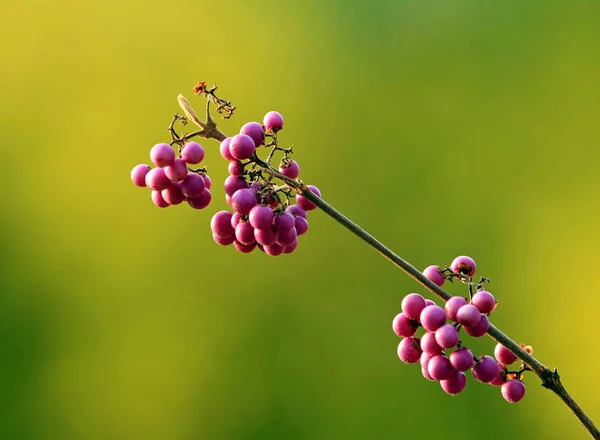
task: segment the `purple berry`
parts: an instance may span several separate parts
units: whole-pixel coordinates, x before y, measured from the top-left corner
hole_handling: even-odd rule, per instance
[[[245,134],[239,134],[232,137],[229,145],[229,149],[231,156],[236,159],[241,160],[249,159],[253,155],[255,151],[255,145],[253,139],[249,136]]]
[[[256,205],[256,196],[252,190],[248,189],[241,189],[236,191],[233,195],[231,199],[231,205],[235,211],[241,213],[239,214],[248,215],[253,207]]]
[[[212,196],[209,190],[205,189],[198,197],[192,198],[187,197],[187,201],[190,206],[195,209],[203,209],[207,207],[211,202]]]
[[[236,212],[234,212],[231,219],[231,224],[234,229],[236,228],[237,224],[241,221],[243,216],[240,214]]]
[[[307,212],[299,206],[297,205],[291,205],[286,208],[286,212],[287,212],[293,215],[295,219],[297,216],[307,219]]]
[[[139,164],[134,167],[131,172],[131,179],[134,184],[139,187],[146,187],[146,183],[145,178],[148,173],[151,169],[151,167],[147,165],[143,164]]]
[[[204,156],[204,149],[199,143],[195,142],[188,142],[184,147],[181,153],[181,159],[189,164],[198,164],[203,160]]]
[[[171,205],[178,205],[185,201],[186,198],[181,191],[181,185],[175,181],[169,188],[164,189],[161,193],[162,197],[165,201]]]
[[[235,160],[230,162],[228,168],[229,174],[232,176],[238,177],[243,175],[244,171],[244,165],[239,161]]]
[[[256,247],[256,243],[250,244],[251,245],[246,245],[241,243],[236,240],[235,242],[234,240],[234,246],[239,252],[244,253],[249,253],[253,251]]]
[[[410,337],[414,336],[419,326],[419,324],[415,321],[411,320],[404,315],[404,313],[399,313],[394,319],[392,325],[393,330],[398,336],[403,337]]]
[[[401,306],[403,312],[409,319],[418,320],[422,311],[425,307],[425,299],[420,295],[415,293],[411,293],[404,297],[402,301]]]
[[[281,213],[283,214],[275,215],[273,223],[280,232],[286,232],[294,229],[295,225],[295,220],[292,214],[286,213]]]
[[[450,361],[446,356],[440,355],[436,355],[429,361],[428,366],[428,371],[431,377],[435,380],[445,380],[449,378],[452,374],[454,370]]]
[[[165,174],[172,182],[178,182],[184,179],[188,174],[188,169],[185,161],[180,158],[175,159],[173,164],[168,166],[164,168]]]
[[[434,379],[432,378],[427,370],[427,367],[429,362],[433,356],[428,353],[422,353],[420,358],[421,370],[422,374],[426,379],[430,381],[434,381]]]
[[[466,333],[471,336],[476,337],[480,337],[486,334],[489,328],[489,321],[486,315],[481,314],[480,322],[474,327],[468,326],[463,327]]]
[[[445,277],[440,273],[439,268],[438,266],[432,265],[433,266],[429,266],[423,271],[423,275],[438,286],[442,286],[443,285],[445,281]]]
[[[273,223],[274,215],[273,211],[269,207],[262,205],[256,205],[250,210],[249,215],[249,220],[252,226],[257,229],[266,229],[270,227]]]
[[[145,177],[145,182],[147,187],[153,190],[161,191],[171,186],[171,182],[167,176],[162,168],[154,168],[147,173]]]
[[[466,376],[463,372],[459,371],[454,371],[448,379],[442,380],[440,382],[442,389],[447,393],[451,395],[455,395],[463,391],[466,385]]]
[[[476,271],[476,266],[475,261],[471,258],[467,256],[460,256],[455,258],[451,264],[451,268],[453,272],[458,273],[462,273],[472,278]]]
[[[466,371],[472,368],[474,363],[474,358],[472,353],[469,349],[465,347],[461,347],[453,351],[450,355],[450,360],[454,368],[459,371]]]
[[[246,222],[239,222],[235,228],[235,234],[236,240],[242,244],[246,245],[250,245],[256,242],[254,235],[255,230],[250,223]]]
[[[519,401],[524,397],[526,389],[524,384],[519,380],[514,379],[506,382],[502,385],[501,389],[501,393],[504,399],[511,403],[515,403]]]
[[[444,324],[435,331],[435,338],[437,343],[443,348],[449,348],[453,347],[457,345],[459,341],[459,333],[457,329],[453,325],[449,324]],[[429,307],[435,307],[434,305]]]
[[[306,219],[302,217],[299,216],[295,218],[295,227],[298,236],[302,235],[308,231],[308,223]]]
[[[276,256],[281,255],[284,251],[284,247],[276,243],[275,243],[271,245],[264,245],[264,252],[268,255],[272,256]]]
[[[283,128],[283,118],[281,114],[275,111],[270,111],[264,116],[263,123],[265,130],[271,132],[275,133]]]
[[[306,211],[317,209],[317,205],[302,195],[296,195],[296,204],[300,207]],[[311,185],[307,185],[307,188],[318,197],[320,198],[321,196],[320,190],[315,186]]]
[[[228,137],[221,142],[220,147],[220,153],[224,159],[231,161],[236,159],[231,155],[230,148],[230,143],[232,138]]]
[[[447,301],[444,307],[445,312],[448,319],[452,321],[457,321],[457,313],[459,309],[463,306],[469,304],[465,298],[457,296],[454,296]]]
[[[499,386],[503,384],[506,380],[505,373],[503,368],[500,364],[496,364],[498,365],[498,376],[493,380],[489,382],[489,384],[495,386]]]
[[[205,187],[206,189],[210,189],[212,185],[212,182],[209,176],[205,174],[204,176],[203,174],[203,178],[205,182]]]
[[[292,245],[297,242],[297,232],[295,228],[290,229],[292,230],[286,231],[282,231],[278,229],[278,236],[277,243],[283,246],[284,248]]]
[[[214,234],[213,233],[213,238],[216,243],[223,246],[227,246],[232,244],[235,240],[235,236],[231,236],[227,237]]]
[[[158,167],[165,167],[173,164],[175,157],[175,153],[172,147],[165,143],[160,143],[151,148],[150,155],[151,161]]]
[[[183,180],[181,183],[181,190],[184,195],[188,198],[197,198],[202,194],[205,189],[205,182],[202,176],[195,173],[189,173]]]
[[[496,379],[499,374],[498,365],[494,359],[489,356],[482,356],[478,361],[474,367],[472,368],[472,372],[475,379],[483,383],[488,383]]]
[[[426,332],[421,339],[421,345],[422,351],[428,353],[432,355],[437,355],[442,353],[443,349],[437,342],[435,336],[435,332]]]
[[[211,229],[213,234],[224,237],[229,237],[234,235],[235,231],[231,224],[232,213],[227,211],[218,211],[212,218],[210,224]]]
[[[257,147],[263,144],[265,139],[264,130],[261,124],[257,122],[249,122],[244,124],[240,130],[240,134],[244,134],[248,136],[253,139],[255,146]]]
[[[168,202],[165,201],[161,194],[161,191],[153,190],[152,189],[151,198],[155,205],[161,208],[165,208],[169,206],[170,206]]]
[[[225,179],[224,186],[225,193],[231,197],[237,191],[241,189],[248,189],[248,184],[244,178],[240,177],[230,176]]]
[[[481,312],[474,306],[470,304],[466,304],[459,308],[456,314],[457,321],[464,326],[474,327],[478,324],[481,318]]]
[[[292,179],[296,179],[299,175],[299,166],[295,160],[291,160],[288,164],[281,163],[279,167],[279,172],[288,177]]]
[[[476,306],[480,311],[481,313],[488,314],[494,310],[496,306],[496,301],[492,294],[486,291],[479,291],[473,295],[472,304]]]
[[[444,310],[439,306],[435,305],[431,305],[424,308],[420,314],[419,321],[422,325],[427,331],[435,331],[445,323],[446,317]]]
[[[429,299],[425,299],[426,305],[427,306],[431,305],[435,305],[437,304],[433,301]]]
[[[517,360],[517,356],[504,346],[499,343],[495,346],[494,355],[498,362],[503,365],[510,365]]]
[[[294,252],[297,247],[297,240],[293,245],[285,247],[284,254],[289,254],[293,252]]]
[[[402,340],[399,344],[397,352],[400,359],[404,362],[410,364],[418,362],[420,360],[421,354],[420,343],[419,338],[409,337]]]
[[[271,246],[276,244],[277,240],[278,234],[277,230],[272,226],[265,229],[255,229],[254,234],[256,241],[263,246]]]

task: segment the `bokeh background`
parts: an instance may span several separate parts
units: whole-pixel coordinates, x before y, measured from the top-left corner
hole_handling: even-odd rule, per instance
[[[167,139],[166,127],[177,110],[176,94],[188,94],[199,79],[218,83],[221,94],[239,107],[234,118],[219,125],[226,134],[276,108],[286,117],[281,142],[294,145],[303,180],[318,185],[326,199],[419,268],[448,264],[457,255],[473,255],[500,303],[492,321],[519,342],[531,344],[542,363],[559,368],[567,388],[595,422],[600,422],[596,275],[600,262],[599,195],[600,3],[596,1],[394,1],[212,2],[177,0],[150,3],[137,0],[73,1],[22,0],[1,5],[0,203],[0,438],[9,440],[82,439],[395,439],[399,438],[584,439],[588,435],[560,401],[529,374],[525,401],[512,406],[502,399],[498,389],[469,380],[465,392],[453,398],[422,378],[418,367],[399,362],[391,322],[405,294],[422,288],[321,212],[310,213],[310,229],[295,254],[274,259],[258,252],[245,256],[211,242],[210,216],[227,206],[219,190],[205,212],[182,206],[161,210],[152,205],[148,191],[132,186],[128,173],[135,164],[148,162],[149,147]],[[217,189],[228,173],[214,141],[205,141],[208,168]],[[469,341],[477,353],[492,352],[492,340]],[[459,285],[451,285],[451,293],[465,293]]]

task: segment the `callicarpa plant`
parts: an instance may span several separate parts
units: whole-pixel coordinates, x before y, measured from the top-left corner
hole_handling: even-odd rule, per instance
[[[451,395],[458,395],[466,387],[468,370],[477,381],[499,387],[501,396],[508,402],[517,403],[525,396],[524,374],[529,372],[539,376],[542,386],[551,390],[564,402],[594,439],[600,440],[600,432],[563,386],[558,371],[550,369],[534,358],[532,347],[517,343],[493,325],[488,318],[498,305],[494,295],[485,289],[490,280],[484,276],[475,281],[476,262],[468,256],[457,256],[449,266],[431,265],[421,272],[323,200],[318,187],[304,184],[299,178],[300,166],[293,158],[293,147],[282,147],[278,138],[285,124],[281,113],[272,110],[265,114],[262,122],[246,122],[238,133],[230,137],[219,131],[211,113],[211,105],[226,120],[236,111],[232,103],[216,95],[217,87],[200,82],[192,89],[195,94],[206,99],[206,120],[202,122],[184,95],[177,96],[184,115],[175,114],[167,129],[172,139],[167,143],[158,143],[150,149],[150,159],[155,168],[143,163],[132,168],[131,179],[136,186],[150,188],[152,202],[160,208],[186,203],[193,209],[207,208],[212,200],[211,180],[205,167],[198,167],[205,155],[204,148],[193,139],[202,138],[220,142],[219,153],[228,163],[229,174],[223,185],[226,200],[232,211],[219,211],[213,215],[210,224],[214,241],[221,246],[233,245],[240,253],[250,253],[257,249],[270,256],[278,256],[296,251],[300,236],[308,231],[308,212],[318,208],[353,233],[444,302],[443,307],[417,293],[410,293],[401,301],[401,310],[392,321],[392,329],[401,339],[396,352],[400,360],[409,364],[420,363],[422,375],[429,381],[438,381],[443,391]],[[464,334],[471,337],[489,336],[497,342],[493,356],[474,354],[463,341]],[[465,296],[453,296],[440,287],[447,281],[463,284],[466,288]],[[199,129],[182,135],[178,134],[176,124],[184,125],[194,123]],[[519,360],[519,366],[508,369]],[[423,332],[416,336],[422,326]]]

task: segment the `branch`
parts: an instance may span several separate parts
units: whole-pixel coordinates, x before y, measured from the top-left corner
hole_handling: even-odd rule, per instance
[[[289,178],[281,173],[266,162],[254,155],[252,159],[260,168],[284,182],[295,191],[305,197],[316,205],[325,213],[368,244],[396,266],[428,290],[444,301],[450,299],[452,295],[425,277],[422,272],[396,254],[382,243],[336,209],[324,200],[313,193],[302,182]],[[583,411],[562,385],[558,371],[549,369],[499,329],[490,323],[487,334],[494,340],[500,343],[510,350],[530,368],[542,380],[542,386],[551,390],[564,402],[595,440],[600,440],[600,433],[591,420]],[[183,95],[179,95],[178,101],[185,113],[201,130],[185,135],[179,139],[183,141],[196,136],[223,141],[227,136],[216,128],[216,124],[210,116],[210,100],[207,105],[207,123],[200,121],[188,101]]]

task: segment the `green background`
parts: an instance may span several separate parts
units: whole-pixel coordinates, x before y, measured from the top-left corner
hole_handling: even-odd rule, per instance
[[[567,388],[595,422],[600,422],[597,288],[599,217],[600,1],[410,1],[198,2],[23,0],[0,6],[1,86],[0,127],[1,215],[0,243],[0,439],[368,439],[432,438],[543,439],[588,438],[565,406],[532,375],[526,376],[527,397],[515,406],[503,401],[498,389],[469,379],[465,392],[453,398],[422,378],[418,366],[400,363],[390,323],[404,295],[422,288],[321,212],[310,213],[310,229],[293,255],[272,258],[258,252],[246,256],[213,243],[208,225],[213,212],[227,208],[220,187],[228,172],[214,141],[204,141],[207,168],[215,184],[213,203],[204,212],[181,206],[160,210],[151,203],[148,190],[132,186],[129,175],[132,166],[149,161],[148,148],[169,138],[165,130],[183,92],[200,108],[190,89],[199,79],[218,83],[220,94],[239,107],[233,119],[219,124],[227,134],[270,110],[279,110],[287,121],[279,140],[294,145],[303,181],[319,186],[324,198],[419,268],[448,264],[457,255],[472,255],[500,303],[491,320],[517,341],[532,345],[542,363],[559,368]],[[492,353],[493,341],[467,339],[478,354]],[[450,285],[450,292],[464,294],[460,285]]]

